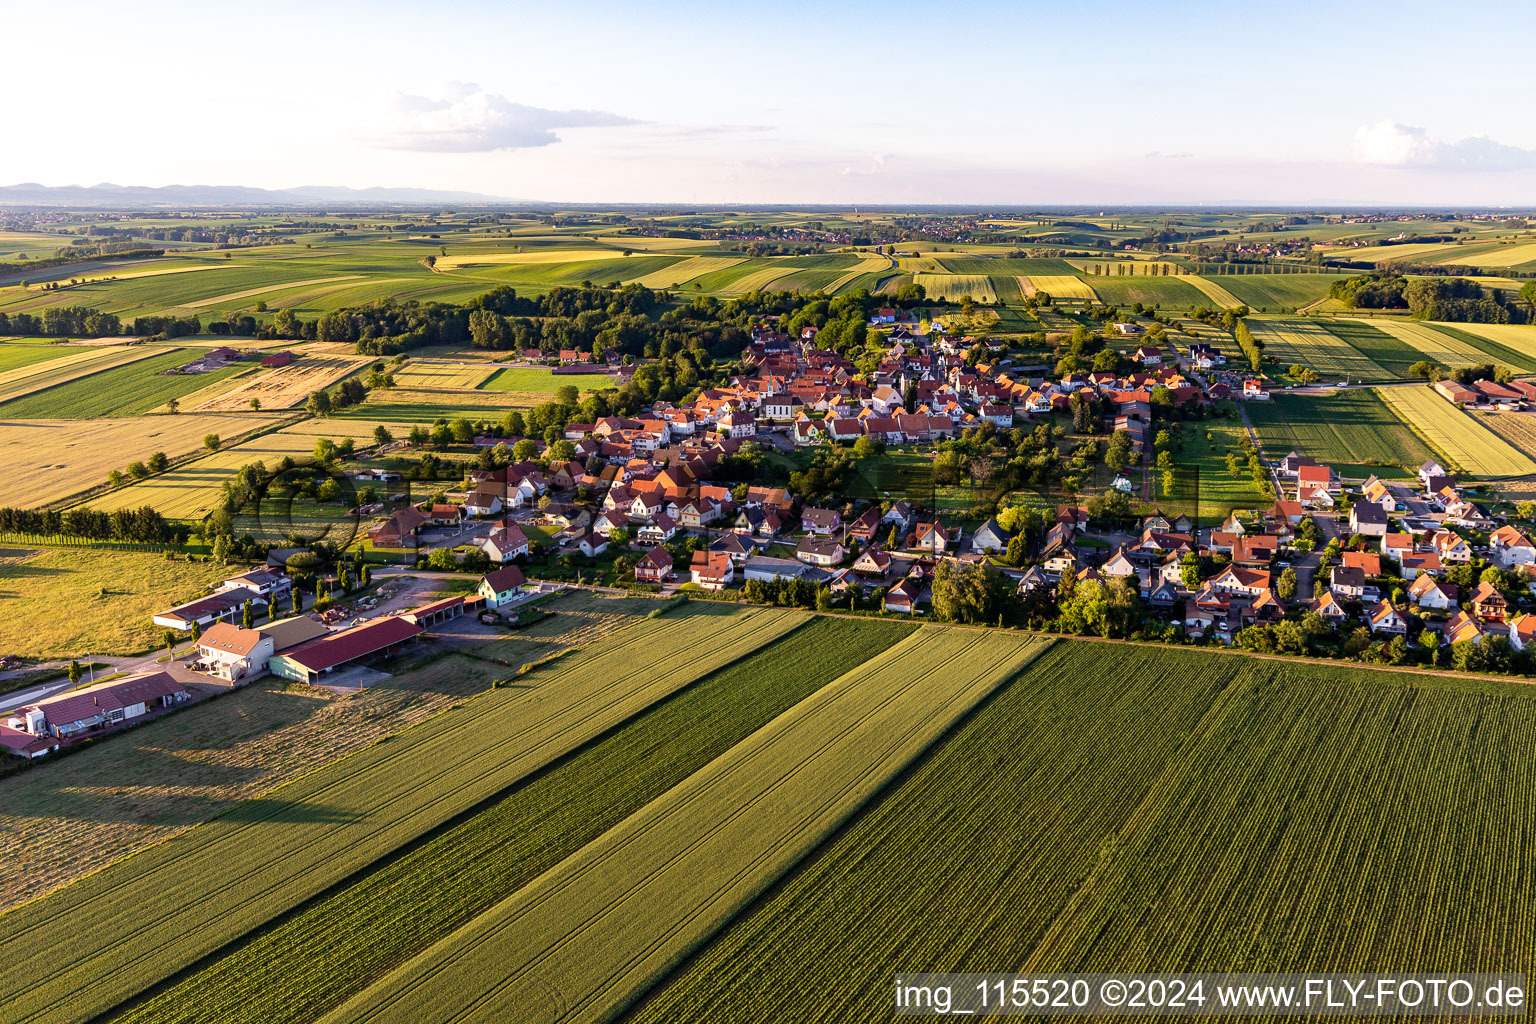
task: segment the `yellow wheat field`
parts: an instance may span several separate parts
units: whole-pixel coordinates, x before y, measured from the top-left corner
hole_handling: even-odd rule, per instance
[[[1452,368],[1465,365],[1477,365],[1489,362],[1487,354],[1476,348],[1420,322],[1386,317],[1369,319],[1371,325],[1407,344],[1430,359]]]
[[[1448,401],[1430,387],[1379,388],[1378,393],[1397,416],[1427,439],[1436,449],[1465,471],[1478,477],[1513,477],[1536,474],[1536,462],[1479,422],[1474,417]]]
[[[1177,279],[1189,284],[1196,288],[1222,308],[1234,308],[1245,304],[1233,294],[1217,283],[1199,275],[1178,275]]]
[[[1075,299],[1090,302],[1099,302],[1098,297],[1089,284],[1074,275],[1030,275],[1028,279],[1033,289],[1030,293],[1043,291],[1055,298]]]

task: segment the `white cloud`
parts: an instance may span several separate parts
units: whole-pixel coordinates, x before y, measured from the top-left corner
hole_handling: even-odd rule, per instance
[[[1475,171],[1510,171],[1536,168],[1536,150],[1506,145],[1484,136],[1470,136],[1451,142],[1434,137],[1424,129],[1391,121],[1384,121],[1371,125],[1361,126],[1354,135],[1354,152],[1357,160],[1363,163],[1385,167]]]
[[[552,110],[524,105],[487,91],[473,83],[454,83],[441,98],[398,93],[388,128],[368,141],[379,148],[436,152],[470,153],[546,146],[561,141],[556,129],[586,127],[613,127],[639,124],[637,120],[608,112],[587,110]]]

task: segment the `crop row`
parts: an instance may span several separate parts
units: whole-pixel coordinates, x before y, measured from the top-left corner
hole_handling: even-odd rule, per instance
[[[499,1021],[526,1018],[534,1007],[542,1007],[547,1020],[608,1019],[757,896],[988,694],[1008,681],[1046,645],[1014,634],[928,627],[818,691],[521,890],[326,1017],[326,1021]]]
[[[915,627],[905,623],[819,618],[658,703],[614,731],[423,844],[321,898],[140,1005],[113,1018],[119,1021],[275,1024],[313,1020],[405,960],[512,893],[843,672],[897,643]]]
[[[1382,397],[1399,417],[1416,428],[1436,448],[1464,471],[1479,476],[1517,476],[1536,473],[1536,462],[1473,419],[1465,412],[1428,387],[1401,387],[1381,390]]]
[[[710,942],[630,1016],[631,1021],[889,1020],[892,971],[1380,971],[1433,962],[1458,971],[1530,971],[1536,951],[1536,891],[1531,884],[1530,822],[1536,814],[1536,789],[1523,762],[1536,736],[1536,696],[1520,685],[1432,679],[1226,655],[1061,642],[994,699],[757,906]]]
[[[1313,369],[1329,379],[1369,380],[1374,381],[1395,379],[1395,375],[1376,363],[1320,324],[1299,320],[1269,320],[1250,318],[1247,322],[1266,354],[1277,358],[1282,368],[1297,364]]]
[[[1013,969],[1049,926],[1080,880],[1115,849],[1115,837],[1176,755],[1184,738],[1224,686],[1234,665],[1227,659],[1059,641],[758,905],[723,932],[636,1010],[634,1024],[679,1020],[888,1020],[891,972]]]
[[[1536,736],[1536,705],[1525,687],[1427,683],[1419,679],[1352,672],[1342,668],[1256,662],[1228,690],[1139,814],[1140,823],[1123,836],[1117,853],[1088,878],[1052,933],[1031,957],[1026,969],[1102,970],[1155,962],[1158,970],[1374,971],[1438,962],[1458,971],[1529,971],[1536,948],[1536,894],[1532,891],[1529,829],[1536,812],[1536,792],[1523,762]]]
[[[656,619],[646,619],[507,687],[492,690],[403,733],[327,767],[0,919],[0,961],[9,967],[0,981],[0,995],[13,1021],[84,1020],[164,980],[221,946],[250,932],[606,731],[668,694],[775,639],[803,621],[795,613],[694,604]]]

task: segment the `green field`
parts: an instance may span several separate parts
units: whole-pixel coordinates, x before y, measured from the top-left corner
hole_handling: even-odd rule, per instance
[[[1085,278],[1104,304],[1128,307],[1139,301],[1146,306],[1165,308],[1192,309],[1210,302],[1209,298],[1193,285],[1175,276],[1090,276]]]
[[[255,935],[160,994],[113,1018],[120,1021],[191,1022],[215,1017],[226,1024],[313,1021],[377,977],[515,891],[661,794],[842,672],[897,643],[916,627],[905,623],[810,618],[804,626],[660,702],[545,773],[517,786],[464,821],[342,888],[311,903],[273,929]]]
[[[195,350],[180,350],[152,356],[37,391],[0,404],[0,416],[17,419],[88,418],[137,415],[161,408],[172,398],[178,399],[249,368],[249,364],[234,364],[203,373],[179,374],[166,372],[194,360]]]
[[[1295,363],[1315,370],[1328,382],[1347,379],[1351,382],[1393,380],[1398,377],[1389,370],[1377,364],[1338,335],[1331,332],[1319,322],[1303,319],[1269,319],[1251,316],[1246,321],[1267,356],[1276,358],[1282,371]]]
[[[1269,402],[1246,402],[1246,410],[1267,458],[1278,461],[1292,450],[1341,469],[1388,465],[1413,468],[1439,455],[1394,414],[1374,389],[1352,389],[1322,395],[1294,395],[1276,392]]]
[[[0,594],[7,613],[0,617],[0,651],[10,655],[42,659],[99,654],[133,654],[150,651],[161,644],[161,629],[151,626],[150,616],[176,604],[204,595],[208,585],[229,575],[224,568],[207,562],[167,561],[162,555],[144,552],[56,548],[30,549],[0,547]],[[58,613],[64,605],[72,609],[68,615]]]
[[[1336,274],[1282,274],[1221,275],[1218,284],[1253,309],[1274,312],[1283,309],[1296,309],[1327,297],[1332,283],[1343,278]]]
[[[671,693],[774,640],[805,620],[793,613],[693,603],[654,620],[647,619],[457,708],[237,808],[220,818],[67,887],[25,910],[0,917],[0,961],[9,965],[0,985],[12,1020],[83,1019],[105,1011],[196,963],[199,958],[250,932],[550,764]]]
[[[478,386],[482,390],[506,393],[509,400],[528,405],[535,405],[554,399],[554,394],[560,387],[572,385],[582,392],[618,386],[618,379],[602,374],[555,374],[546,368],[536,367],[503,367]]]
[[[890,1020],[893,971],[1372,971],[1434,960],[1465,970],[1529,972],[1536,957],[1536,895],[1526,883],[1528,860],[1521,838],[1536,808],[1536,791],[1508,761],[1536,732],[1536,694],[1515,683],[1455,681],[1174,650],[1059,642],[837,836],[684,964],[631,1016],[634,1021]]]
[[[974,706],[1026,666],[1048,644],[1019,634],[927,627],[819,690],[526,887],[374,984],[328,1018],[336,1023],[361,1020],[501,1022],[526,1016],[527,1006],[558,1005],[567,1019],[609,1020],[826,837]]]
[[[5,343],[0,345],[0,373],[51,360],[79,352],[79,350],[61,346],[29,344]]]
[[[1174,491],[1170,494],[1163,490],[1160,472],[1153,471],[1153,484],[1158,505],[1167,511],[1197,514],[1205,525],[1212,515],[1222,517],[1232,509],[1255,508],[1267,501],[1252,484],[1240,446],[1247,434],[1239,419],[1209,419],[1173,425],[1178,443],[1171,452],[1176,469]],[[1229,472],[1226,463],[1227,451],[1238,451],[1244,464],[1237,477]]]
[[[1367,322],[1345,318],[1334,318],[1326,321],[1326,330],[1344,340],[1369,360],[1399,378],[1408,379],[1412,376],[1409,371],[1412,365],[1427,358],[1420,350],[1391,334],[1378,329]],[[1450,368],[1442,364],[1442,369]]]

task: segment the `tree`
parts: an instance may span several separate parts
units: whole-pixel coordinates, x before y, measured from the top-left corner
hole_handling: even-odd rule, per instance
[[[1298,587],[1298,578],[1294,568],[1288,567],[1280,573],[1277,582],[1276,593],[1281,600],[1290,600],[1295,597]]]
[[[153,473],[160,473],[165,471],[168,466],[169,460],[164,452],[155,452],[150,457],[148,461],[148,469]]]
[[[562,385],[555,390],[555,402],[560,405],[573,406],[577,405],[579,401],[579,389],[574,385]]]
[[[1191,591],[1198,590],[1201,583],[1200,567],[1199,558],[1193,553],[1187,553],[1181,561],[1181,581],[1184,587]]]
[[[253,610],[251,600],[246,600],[242,606],[242,628],[249,630],[253,624]]]
[[[323,390],[317,390],[310,395],[306,405],[306,410],[310,415],[321,417],[328,415],[332,410],[332,403],[329,393]]]
[[[206,434],[203,440],[204,447],[209,451],[214,452],[218,451],[221,446],[221,440],[219,435],[215,433]]]
[[[250,401],[249,405],[252,410],[257,411],[261,410],[261,403],[259,398],[253,398]]]
[[[291,591],[291,610],[292,614],[297,615],[301,613],[303,608],[302,593],[298,586],[294,586]]]
[[[337,447],[334,441],[328,438],[319,438],[315,443],[313,451],[315,457],[323,463],[329,463],[335,458]]]
[[[78,684],[82,674],[81,666],[77,660],[71,660],[68,670],[68,678],[72,687]]]
[[[200,640],[202,633],[201,624],[195,620],[192,624],[191,633],[192,642],[195,643]]]
[[[162,638],[165,646],[166,646],[168,653],[173,651],[177,640],[176,632],[169,628],[163,629]]]
[[[941,620],[969,623],[986,623],[993,617],[994,608],[1000,603],[1001,589],[997,570],[988,562],[965,564],[945,560],[940,562],[934,573],[932,588],[932,599],[935,616]]]
[[[871,435],[863,434],[854,443],[853,450],[855,457],[861,460],[865,460],[879,456],[882,452],[883,445]]]
[[[375,443],[381,447],[390,444],[393,440],[392,433],[382,424],[378,424],[373,431],[373,436]]]
[[[529,438],[524,438],[516,443],[512,449],[512,454],[515,461],[521,462],[535,458],[539,451],[539,443]]]
[[[1024,534],[1020,532],[1010,538],[1005,552],[1004,559],[1008,565],[1016,567],[1022,564],[1026,556],[1027,542]]]
[[[173,397],[166,402],[169,413],[174,415],[178,413],[180,402],[178,398]]]
[[[217,561],[223,564],[228,562],[230,553],[230,540],[228,535],[221,533],[214,538],[211,549],[212,555]]]

